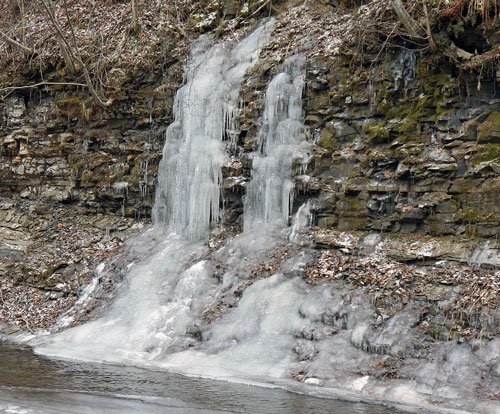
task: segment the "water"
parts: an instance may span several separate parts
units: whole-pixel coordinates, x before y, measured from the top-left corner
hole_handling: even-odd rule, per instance
[[[406,94],[408,88],[413,80],[415,79],[416,73],[416,68],[417,52],[412,50],[402,49],[397,55],[395,60],[391,62],[388,66],[389,70],[391,70],[393,74],[394,82],[394,87],[396,91],[401,87],[402,91]]]
[[[314,225],[314,215],[311,211],[313,203],[309,200],[299,208],[297,212],[294,216],[292,222],[289,236],[289,240],[297,244],[306,244],[308,239],[304,240],[303,234],[308,228]]]
[[[298,279],[282,284],[284,278],[278,274],[266,281],[258,281],[241,302],[232,316],[221,324],[207,325],[203,315],[218,306],[224,296],[231,296],[234,302],[236,288],[254,278],[248,270],[283,240],[283,235],[248,231],[209,258],[206,244],[202,241],[219,215],[220,175],[223,161],[222,142],[228,129],[234,129],[240,81],[269,38],[274,22],[269,21],[232,48],[222,44],[209,47],[207,37],[194,45],[186,71],[186,83],[178,92],[175,101],[175,121],[169,126],[163,159],[160,168],[158,188],[154,212],[155,227],[129,243],[136,256],[148,257],[140,263],[130,264],[131,270],[117,298],[103,317],[36,343],[38,352],[85,360],[137,364],[183,370],[213,377],[248,378],[265,375],[280,376],[286,372],[290,355],[291,334],[304,323],[297,314],[293,324],[284,323],[288,312],[296,311],[296,305],[276,300],[282,294],[299,299],[302,282]],[[266,107],[262,146],[266,160],[279,159],[283,167],[291,162],[285,158],[289,152],[276,156],[287,144],[302,139],[297,135],[303,127],[299,120],[302,116],[301,93],[303,86],[303,57],[296,57],[285,63],[284,68],[270,84]],[[290,193],[289,168],[285,168],[286,174],[276,175],[274,184]],[[283,210],[281,203],[272,203],[266,209],[265,221],[270,223],[277,215],[275,209]],[[261,289],[267,289],[270,296],[253,310],[256,297],[261,295]],[[218,262],[231,267],[218,279],[214,276]],[[267,171],[256,168],[252,179],[259,184]],[[277,311],[263,320],[262,312],[269,313],[271,305]],[[257,219],[262,208],[251,216]],[[277,92],[279,100],[272,98]]]
[[[265,388],[192,378],[171,373],[145,370],[129,367],[95,364],[88,364],[50,359],[34,354],[28,349],[22,349],[0,343],[0,413],[26,414],[71,413],[181,413],[264,413],[277,414],[311,412],[320,414],[324,413],[377,414],[398,414],[396,410],[363,404],[321,399],[291,393],[278,389]]]
[[[269,85],[266,97],[262,130],[259,135],[262,153],[254,158],[254,168],[245,207],[245,232],[217,251],[209,253],[205,243],[196,241],[209,231],[211,221],[218,215],[219,169],[213,162],[222,160],[220,143],[227,120],[226,102],[237,102],[232,74],[234,69],[239,82],[259,49],[266,24],[231,50],[218,44],[207,51],[204,45],[197,44],[188,65],[186,86],[180,90],[176,99],[178,118],[169,128],[155,208],[155,228],[128,244],[133,248],[146,250],[147,259],[133,266],[119,295],[105,315],[82,326],[63,332],[37,344],[37,351],[47,354],[99,362],[126,363],[162,368],[217,378],[265,382],[272,378],[289,378],[294,361],[293,345],[297,336],[309,323],[299,313],[300,304],[307,296],[307,284],[298,276],[310,256],[299,254],[281,263],[287,256],[272,258],[287,241],[287,224],[292,193],[291,166],[294,151],[305,138],[301,102],[303,84],[304,58],[299,55],[288,59]],[[275,271],[260,281],[262,260],[266,257],[277,262]],[[216,311],[227,304],[235,309],[226,313]],[[258,197],[260,187],[264,188],[265,197]],[[220,262],[225,267],[222,273],[216,270]],[[216,315],[216,321],[212,324],[207,315]],[[196,103],[210,100],[199,108]],[[206,131],[203,137],[193,132]],[[172,232],[167,236],[162,227]]]

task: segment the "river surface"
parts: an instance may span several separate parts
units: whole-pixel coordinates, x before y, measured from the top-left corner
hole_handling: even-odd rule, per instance
[[[129,367],[55,360],[34,354],[30,349],[0,343],[0,414],[95,413],[170,413],[174,414],[211,413],[239,413],[280,414],[288,413],[379,414],[401,414],[397,410],[380,406],[318,398],[293,393],[277,388],[269,388],[189,377],[163,371],[154,371]]]

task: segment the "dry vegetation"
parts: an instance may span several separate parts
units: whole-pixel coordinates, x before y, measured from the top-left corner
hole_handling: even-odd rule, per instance
[[[449,264],[427,270],[404,264],[377,253],[364,257],[342,254],[337,251],[327,250],[320,253],[317,259],[309,264],[304,273],[304,278],[314,283],[327,281],[344,280],[357,288],[361,287],[376,295],[375,306],[380,307],[386,312],[393,313],[405,306],[410,301],[427,301],[432,308],[434,302],[448,321],[447,326],[451,338],[455,335],[466,337],[479,337],[499,334],[498,327],[493,321],[495,313],[500,306],[500,299],[497,294],[500,290],[500,271],[496,271]],[[430,298],[426,297],[426,292],[435,292],[437,287],[449,287],[450,294],[438,299],[437,297]],[[430,321],[422,320],[422,328],[427,329]],[[490,324],[496,328],[489,332]],[[428,315],[432,320],[432,315]]]
[[[234,37],[236,28],[255,23],[255,18],[272,12],[280,14],[280,21],[268,52],[276,55],[276,60],[282,60],[297,47],[309,48],[309,57],[342,55],[361,65],[371,65],[389,48],[409,48],[452,60],[461,70],[476,70],[483,74],[496,68],[500,59],[500,45],[490,42],[488,50],[480,54],[459,54],[453,39],[463,34],[467,26],[477,29],[488,39],[490,34],[498,31],[500,0],[461,0],[409,1],[400,2],[408,13],[402,17],[396,13],[393,0],[340,1],[337,8],[314,1],[253,1],[254,9],[229,21],[221,21],[221,5],[214,0],[137,0],[133,2],[113,0],[59,0],[51,2],[53,13],[52,17],[43,4],[48,0],[2,0],[0,14],[0,99],[16,88],[55,83],[62,83],[89,89],[94,88],[98,100],[106,104],[115,91],[126,88],[127,79],[151,71],[162,71],[167,61],[183,59],[189,44],[200,32],[212,30],[221,36]],[[324,252],[316,265],[309,268],[306,277],[312,281],[321,280],[347,279],[357,286],[364,286],[373,291],[382,289],[389,299],[401,303],[414,296],[419,287],[431,284],[458,285],[462,293],[455,304],[457,329],[466,333],[471,320],[493,303],[498,304],[498,273],[467,269],[434,274],[439,280],[417,278],[410,268],[399,263],[330,255]],[[73,70],[63,55],[64,48],[75,57]],[[19,315],[26,314],[29,303],[20,298]],[[18,288],[10,284],[1,287],[0,292],[14,291]],[[137,5],[137,16],[133,13],[132,4]],[[270,269],[254,269],[261,273]],[[0,302],[7,301],[5,293]],[[450,46],[456,47],[449,53]]]
[[[200,31],[214,30],[220,34],[227,34],[239,26],[253,22],[254,18],[272,13],[282,15],[290,30],[288,34],[291,41],[297,35],[303,38],[314,33],[327,52],[339,52],[352,55],[358,60],[371,59],[386,48],[397,46],[423,50],[447,47],[432,36],[438,31],[460,30],[465,24],[480,25],[485,33],[493,31],[498,26],[500,1],[496,0],[443,0],[429,1],[373,0],[368,2],[340,1],[337,9],[318,2],[307,2],[258,0],[249,2],[250,10],[243,7],[239,15],[229,21],[223,21],[223,2],[210,0],[155,0],[151,1],[85,0],[4,0],[0,21],[0,47],[1,63],[0,87],[24,86],[29,79],[32,83],[49,82],[70,82],[95,89],[101,98],[107,91],[120,86],[120,78],[123,72],[133,74],[139,71],[158,70],[166,56],[180,57],[185,55],[185,48]],[[492,45],[487,55],[476,62],[468,58],[463,67],[481,65],[486,60],[497,60],[499,55],[498,45]],[[87,67],[90,77],[84,76]],[[450,30],[450,24],[457,24]]]
[[[51,3],[46,0],[7,0],[0,22],[0,52],[2,56],[0,82],[4,95],[12,87],[43,83],[69,82],[86,87],[93,86],[100,97],[105,97],[106,93],[120,87],[125,75],[161,68],[164,60],[183,56],[183,49],[190,41],[190,33],[186,32],[190,16],[203,7],[203,1],[162,1],[140,2],[137,23],[134,22],[130,2],[103,0],[65,0]],[[66,57],[66,53],[76,62],[72,69]],[[15,46],[8,38],[22,44],[24,48]],[[90,77],[85,77],[85,66],[88,70]]]
[[[148,2],[141,0],[127,1],[107,0],[5,0],[0,19],[0,95],[5,96],[15,88],[63,83],[88,89],[96,104],[107,106],[113,103],[109,96],[123,88],[126,81],[140,73],[162,69],[169,60],[181,60],[186,54],[186,48],[199,32],[213,30],[219,35],[229,37],[239,27],[253,24],[256,17],[273,13],[282,15],[281,42],[277,42],[286,49],[309,37],[318,43],[313,53],[345,54],[359,64],[374,63],[386,48],[402,47],[420,50],[443,51],[449,47],[450,42],[441,42],[433,37],[436,31],[450,31],[450,25],[463,28],[465,24],[480,25],[486,33],[498,26],[499,0],[449,0],[426,1],[374,0],[368,2],[340,1],[337,8],[314,2],[256,0],[243,7],[237,16],[229,20],[223,20],[223,3],[215,0],[156,0]],[[490,50],[479,56],[458,52],[466,61],[455,61],[465,70],[491,68],[498,62],[500,51],[498,45],[491,45]],[[458,55],[455,49],[450,55]]]

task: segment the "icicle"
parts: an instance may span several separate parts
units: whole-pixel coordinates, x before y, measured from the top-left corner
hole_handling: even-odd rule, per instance
[[[177,93],[174,104],[175,121],[167,129],[163,158],[159,168],[159,179],[153,215],[153,219],[156,226],[185,236],[195,241],[206,237],[211,225],[219,220],[221,170],[226,158],[222,143],[224,138],[228,136],[234,146],[237,138],[237,122],[240,84],[248,68],[258,58],[261,48],[267,41],[273,26],[273,22],[268,22],[242,41],[232,50],[223,45],[216,45],[210,48],[208,38],[204,38],[193,47],[190,61],[186,70],[186,83]]]
[[[303,123],[302,104],[302,93],[304,85],[304,68],[305,60],[302,55],[296,55],[286,60],[281,71],[271,81],[266,92],[264,111],[261,130],[258,135],[257,150],[253,158],[253,165],[252,178],[248,186],[245,201],[244,228],[248,230],[259,228],[269,228],[261,224],[266,223],[278,225],[287,225],[293,203],[292,162],[295,154],[306,137],[306,129]]]

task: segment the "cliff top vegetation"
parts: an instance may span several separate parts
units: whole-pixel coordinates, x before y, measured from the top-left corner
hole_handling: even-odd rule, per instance
[[[258,17],[274,14],[280,14],[291,33],[283,36],[283,50],[298,46],[292,42],[299,38],[303,44],[308,35],[314,33],[315,53],[343,54],[359,65],[373,65],[387,48],[407,48],[435,55],[437,60],[450,62],[461,71],[475,72],[481,76],[494,76],[500,55],[498,23],[499,23],[500,0],[373,0],[369,1],[349,0],[311,2],[305,1],[277,0],[229,1],[203,0],[148,1],[140,0],[121,1],[115,0],[4,0],[0,23],[0,96],[5,96],[17,88],[46,87],[61,84],[76,88],[87,88],[96,104],[108,107],[113,101],[107,98],[129,78],[148,71],[168,66],[169,62],[182,60],[189,42],[201,32],[213,31],[217,36],[234,37],[253,25]]]

